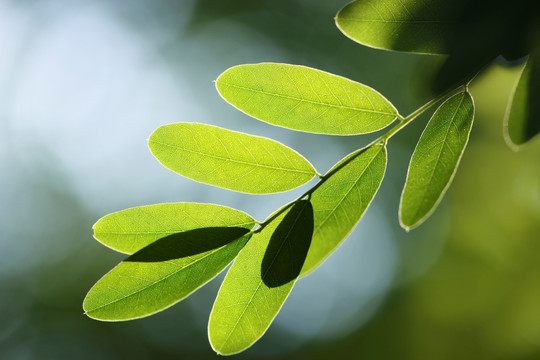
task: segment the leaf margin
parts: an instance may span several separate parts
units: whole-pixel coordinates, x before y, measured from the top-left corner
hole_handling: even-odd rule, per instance
[[[407,232],[420,226],[435,212],[447,191],[452,183],[469,141],[476,112],[475,100],[467,87],[463,91],[449,96],[439,105],[430,118],[430,119],[424,128],[417,143],[416,144],[411,157],[407,171],[406,179],[400,197],[400,201],[398,211],[398,218],[400,226]],[[411,160],[416,151],[419,143],[431,120],[443,105],[450,99],[460,94],[467,95],[470,97],[472,105],[472,114],[471,129],[468,131],[466,140],[462,151],[455,165],[454,170],[440,194],[434,204],[428,212],[414,224],[410,226],[403,224],[402,219],[402,200],[406,184],[408,183]]]
[[[448,52],[440,51],[441,52],[436,52],[408,50],[399,50],[375,45],[362,42],[355,38],[344,30],[342,26],[338,23],[340,13],[347,7],[348,7],[362,0],[352,0],[347,3],[340,9],[339,9],[334,18],[335,24],[336,26],[344,36],[356,43],[373,49],[391,52],[396,52],[408,54],[424,55],[431,56],[445,56],[449,55]]]
[[[271,138],[247,133],[204,123],[196,122],[176,122],[162,125],[153,131],[148,140],[148,146],[151,153],[158,162],[164,167],[170,171],[185,178],[198,183],[214,187],[219,189],[223,189],[239,193],[253,195],[263,195],[284,193],[298,188],[306,184],[314,178],[319,176],[318,172],[311,162],[303,155],[291,147]],[[297,156],[311,168],[312,172],[312,177],[303,183],[295,187],[273,192],[251,192],[233,189],[197,180],[179,173],[179,172],[164,164],[155,154],[150,145],[152,136],[159,130],[169,126],[177,125],[180,124],[188,124],[203,125],[204,127],[215,128],[227,132],[253,138],[260,139],[273,143],[289,150]]]
[[[323,70],[304,65],[294,64],[279,62],[259,62],[257,63],[248,63],[231,66],[225,70],[213,81],[217,91],[220,96],[225,102],[244,114],[256,120],[264,123],[273,126],[293,131],[296,131],[309,134],[332,136],[339,136],[346,137],[371,134],[387,128],[394,122],[402,117],[395,105],[380,92],[374,88],[365,84],[353,80],[341,75],[339,75]],[[239,107],[235,105],[224,97],[219,90],[218,85],[218,81],[220,77],[230,70],[247,65],[284,65],[318,71],[354,83],[362,85],[375,93],[387,102],[394,111],[394,119],[385,126],[381,128],[367,132],[348,134],[334,134],[295,129],[271,123],[260,119],[239,108]]]
[[[515,152],[519,152],[529,147],[532,142],[534,142],[535,138],[540,137],[540,133],[535,135],[531,138],[524,142],[520,144],[514,143],[510,136],[509,131],[509,122],[513,103],[515,99],[515,95],[519,86],[525,71],[530,62],[532,62],[531,58],[532,54],[529,54],[527,60],[522,64],[520,64],[521,68],[517,77],[512,87],[512,89],[509,95],[508,101],[503,120],[503,137],[507,146]],[[535,61],[540,62],[540,57]],[[540,64],[536,65],[540,67]],[[532,72],[532,69],[528,70]],[[530,76],[532,74],[527,74]]]

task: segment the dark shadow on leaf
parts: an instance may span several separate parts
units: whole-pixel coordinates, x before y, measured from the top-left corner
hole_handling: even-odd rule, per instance
[[[452,2],[456,16],[452,23],[452,27],[446,40],[449,57],[439,70],[433,82],[433,91],[438,92],[442,91],[470,78],[496,59],[512,63],[521,59],[531,51],[534,34],[537,30],[534,25],[539,19],[539,5],[537,0],[518,0],[514,1],[500,0],[460,0]]]
[[[536,0],[431,0],[420,2],[412,0],[404,2],[410,7],[408,13],[410,18],[403,22],[415,24],[415,26],[404,26],[396,31],[392,48],[399,51],[411,51],[428,48],[435,43],[448,57],[436,73],[431,84],[431,90],[435,93],[439,93],[469,79],[496,59],[511,64],[522,63],[525,56],[530,53],[534,40],[538,34],[540,19],[540,2]]]
[[[311,243],[314,227],[314,217],[312,204],[305,199],[294,204],[290,210],[277,227],[272,235],[268,246],[264,255],[261,267],[261,274],[263,282],[269,287],[279,287],[297,278],[299,275],[305,260]]]
[[[236,227],[213,227],[209,228],[196,229],[171,235],[158,240],[135,253],[123,261],[130,262],[158,262],[182,258],[202,253],[210,250],[219,248],[232,242],[248,233],[248,229]]]

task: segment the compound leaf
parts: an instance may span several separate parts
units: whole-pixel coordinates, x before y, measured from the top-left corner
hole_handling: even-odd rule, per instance
[[[433,54],[443,54],[448,51],[447,39],[451,38],[452,32],[452,1],[414,0],[363,0],[361,1],[354,1],[343,8],[336,17],[336,23],[339,29],[347,36],[353,40],[367,46],[383,49],[409,52]]]
[[[250,236],[245,228],[222,227],[197,229],[169,236],[158,240],[132,255],[114,268],[97,282],[91,289],[84,300],[83,307],[89,317],[100,320],[109,321],[130,320],[150,315],[166,308],[181,300],[213,278],[229,264],[243,247]]]
[[[425,128],[413,153],[409,166],[406,182],[402,193],[399,212],[400,222],[403,227],[408,230],[419,225],[434,211],[450,184],[455,173],[469,138],[474,116],[474,102],[469,92],[463,92],[455,95],[446,100],[436,111]]]
[[[538,100],[540,96],[540,63],[531,54],[516,84],[507,112],[505,119],[505,137],[508,143],[512,148],[517,149],[524,144],[540,133],[540,103]]]
[[[310,199],[314,209],[314,232],[312,242],[302,271],[302,275],[309,273],[327,258],[344,240],[354,228],[364,214],[376,193],[384,176],[387,160],[385,147],[381,145],[375,145],[368,148],[356,151],[346,157],[338,163],[329,171],[321,185],[311,195]]]
[[[220,205],[197,203],[166,203],[132,208],[109,214],[98,220],[93,228],[95,238],[106,246],[123,253],[132,254],[161,238],[174,234],[207,227],[241,227],[249,230],[253,228],[256,221],[244,212]]]
[[[231,68],[220,75],[216,82],[217,89],[223,98],[238,109],[255,118],[281,127],[307,132],[337,135],[348,135],[369,133],[386,127],[396,119],[397,111],[390,102],[374,89],[342,77],[308,67],[294,65],[273,63],[239,65]]]
[[[290,292],[300,272],[308,250],[313,232],[313,210],[310,202],[305,200],[298,202],[269,222],[259,233],[255,233],[252,239],[240,253],[227,274],[215,301],[209,321],[209,339],[214,350],[221,354],[228,355],[242,351],[250,346],[265,333]]]
[[[149,142],[149,147],[155,157],[166,167],[184,176],[200,182],[236,191],[255,194],[261,194],[281,192],[293,189],[309,181],[316,175],[316,171],[306,159],[290,148],[271,139],[249,135],[209,125],[194,123],[179,123],[162,126],[151,135]]]

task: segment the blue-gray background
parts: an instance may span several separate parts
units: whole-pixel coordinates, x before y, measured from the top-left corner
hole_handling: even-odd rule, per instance
[[[146,141],[153,130],[161,125],[181,121],[200,122],[274,138],[301,152],[321,171],[377,136],[333,137],[293,132],[256,121],[230,107],[218,95],[212,82],[227,68],[236,64],[271,61],[308,65],[360,81],[381,91],[405,115],[430,98],[425,87],[440,58],[373,50],[356,44],[341,34],[332,19],[346,1],[225,1],[221,0],[143,1],[59,1],[4,0],[0,4],[0,358],[19,359],[215,358],[205,336],[208,317],[221,276],[183,302],[153,317],[124,323],[101,323],[84,317],[81,304],[86,293],[96,280],[124,257],[92,240],[91,225],[102,215],[129,207],[164,202],[196,201],[218,203],[244,210],[260,220],[307,189],[263,197],[239,194],[193,182],[164,169],[150,154]],[[420,228],[407,234],[398,227],[397,208],[410,154],[428,116],[424,116],[391,140],[389,167],[381,189],[360,225],[338,251],[314,273],[298,283],[268,333],[240,358],[480,359],[540,359],[540,145],[538,141],[519,153],[512,152],[502,140],[502,123],[507,99],[518,72],[496,64],[474,83],[472,90],[477,106],[477,117],[469,145],[451,189],[435,214]]]

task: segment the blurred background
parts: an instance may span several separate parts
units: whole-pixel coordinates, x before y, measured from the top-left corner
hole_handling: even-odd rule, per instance
[[[260,220],[305,191],[306,187],[284,194],[260,196],[240,194],[192,182],[165,169],[151,155],[146,144],[150,133],[160,125],[183,121],[206,123],[276,139],[301,152],[323,173],[339,159],[378,136],[333,137],[289,131],[251,119],[222,101],[212,83],[222,71],[235,64],[271,61],[307,65],[354,79],[380,90],[405,115],[431,98],[426,87],[441,58],[373,50],[351,42],[337,30],[332,18],[347,1],[287,0],[79,1],[2,0],[0,10],[0,359],[145,359],[149,357],[203,359],[216,358],[207,341],[207,321],[222,275],[173,308],[145,319],[118,323],[101,323],[83,316],[82,301],[88,289],[123,257],[93,240],[91,227],[100,216],[129,207],[164,202],[213,202],[244,210]],[[388,173],[373,204],[353,234],[316,272],[299,281],[265,337],[237,358],[351,359],[540,359],[540,140],[516,154],[506,146],[501,133],[507,99],[520,69],[494,64],[471,87],[478,110],[471,138],[452,186],[434,216],[418,229],[407,233],[400,228],[396,214],[411,152],[430,114],[421,117],[390,141]]]

